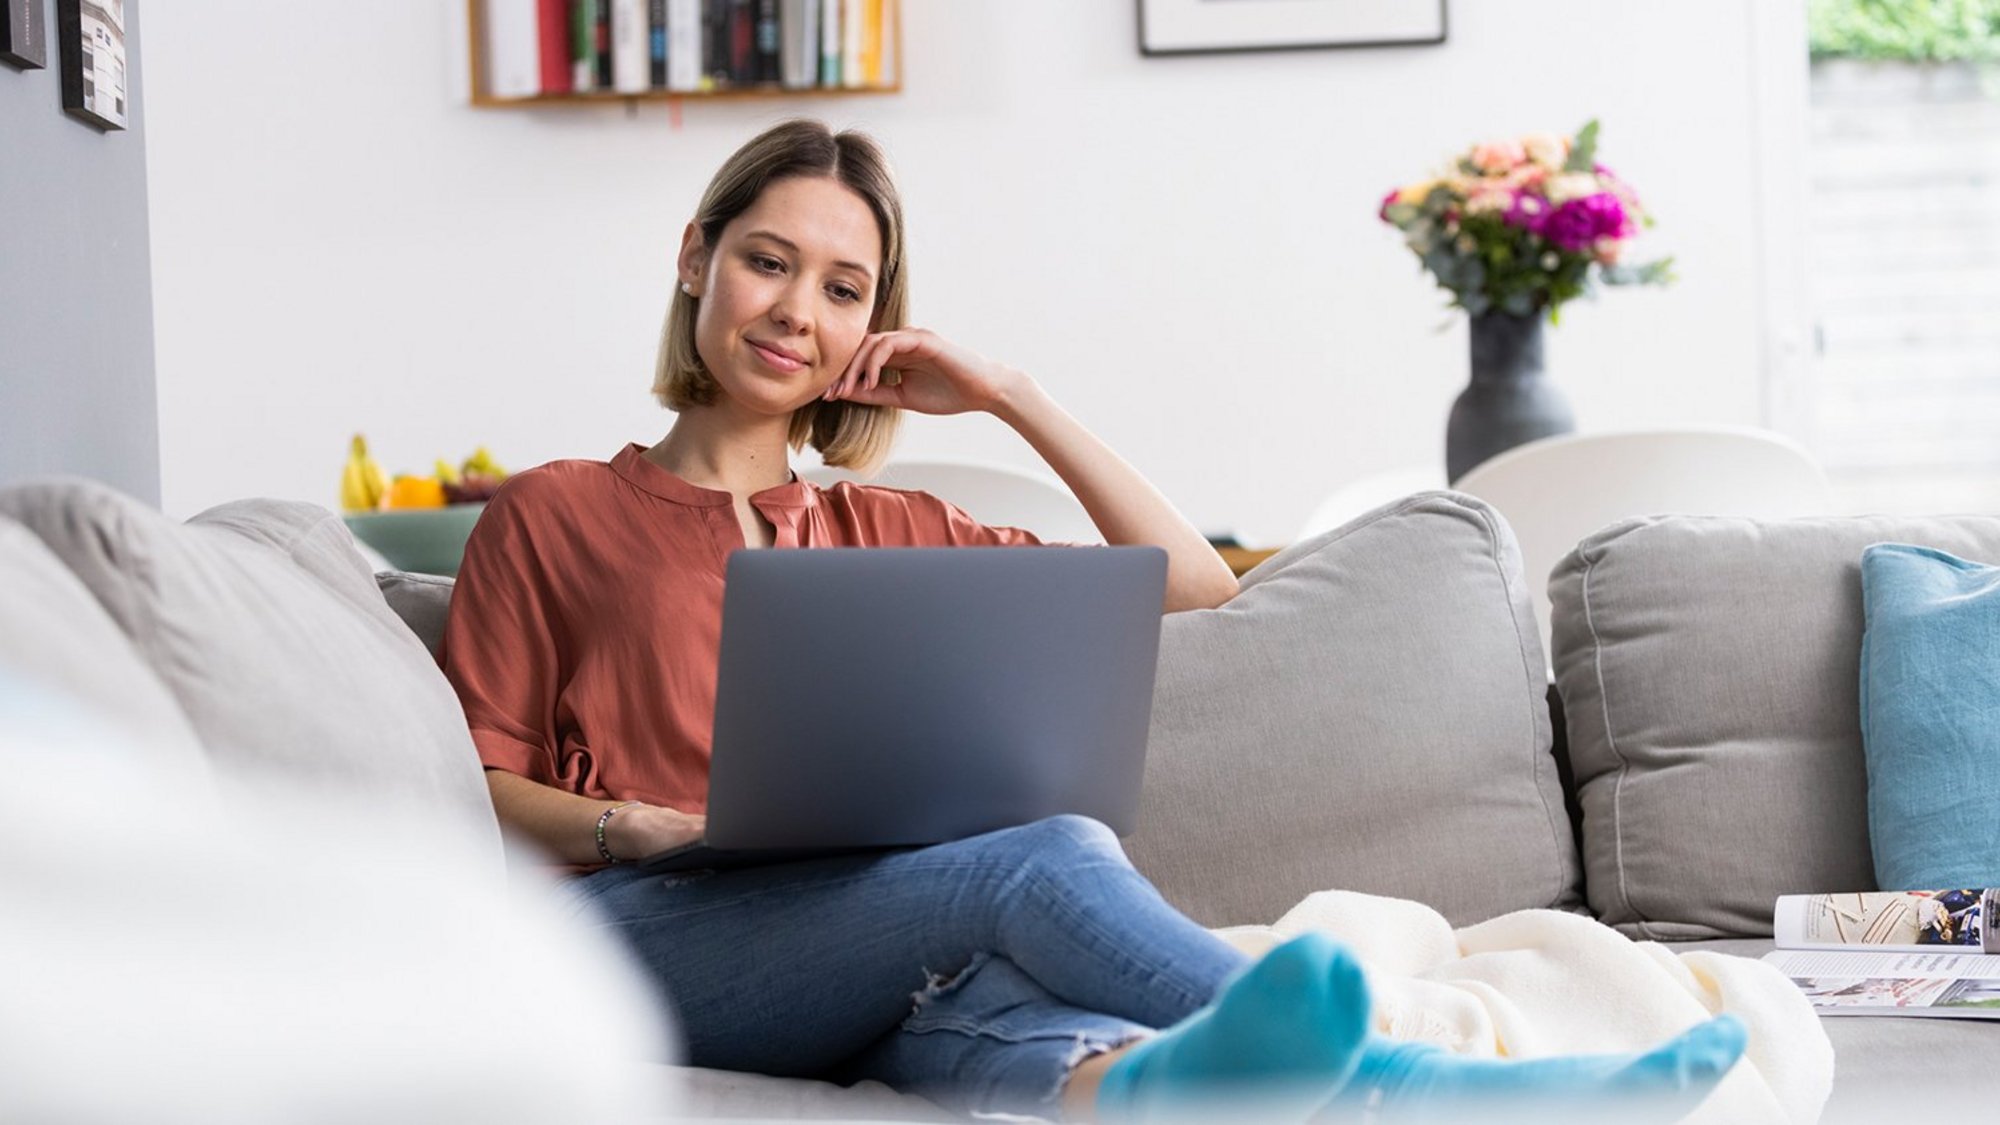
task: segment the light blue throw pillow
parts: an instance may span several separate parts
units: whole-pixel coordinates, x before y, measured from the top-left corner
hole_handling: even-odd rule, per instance
[[[1869,826],[1876,877],[1881,889],[1983,888],[2000,885],[2000,568],[1968,561],[1935,549],[1885,542],[1865,548],[1862,561],[1865,627],[1861,658],[1860,714],[1868,775]]]

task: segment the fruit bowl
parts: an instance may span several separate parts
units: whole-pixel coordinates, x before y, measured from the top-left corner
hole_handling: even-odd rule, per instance
[[[396,509],[371,512],[350,512],[343,517],[354,537],[383,556],[395,569],[455,577],[471,530],[484,509],[484,502],[428,508]]]

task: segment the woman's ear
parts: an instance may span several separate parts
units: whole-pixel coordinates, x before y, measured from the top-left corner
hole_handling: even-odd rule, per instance
[[[677,261],[677,274],[682,291],[693,297],[699,297],[703,291],[704,275],[710,256],[698,225],[690,221],[684,231],[682,245]]]

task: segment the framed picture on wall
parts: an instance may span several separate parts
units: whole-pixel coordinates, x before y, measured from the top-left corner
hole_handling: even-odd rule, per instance
[[[1446,40],[1445,0],[1137,0],[1141,54],[1158,55],[1327,48],[1346,48],[1440,44]]]
[[[124,130],[128,120],[127,62],[124,33],[127,6],[133,0],[56,0],[62,95],[65,111],[103,130]]]
[[[45,68],[47,59],[43,9],[45,0],[0,0],[0,46],[0,59],[23,69]]]

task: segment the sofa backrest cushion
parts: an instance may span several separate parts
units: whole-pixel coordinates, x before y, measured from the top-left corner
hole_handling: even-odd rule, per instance
[[[1461,926],[1520,908],[1569,908],[1579,903],[1579,869],[1551,746],[1545,665],[1514,538],[1493,508],[1464,494],[1432,492],[1405,498],[1282,552],[1245,577],[1241,594],[1219,609],[1170,615],[1165,621],[1139,828],[1125,843],[1135,863],[1176,906],[1204,925],[1269,924],[1313,891],[1338,888],[1420,900]]]
[[[90,592],[35,534],[9,519],[0,516],[0,668],[41,693],[54,695],[100,722],[131,736],[130,745],[163,759],[163,764],[205,778],[208,764],[192,728],[168,689],[150,670]]]
[[[1770,935],[1774,902],[1779,894],[1868,890],[1874,887],[1867,819],[1867,780],[1859,724],[1859,673],[1863,620],[1860,562],[1865,547],[1885,540],[1927,545],[1975,559],[2000,553],[2000,516],[1851,517],[1764,521],[1726,517],[1657,516],[1621,521],[1588,537],[1558,565],[1551,579],[1554,662],[1582,810],[1587,899],[1599,916],[1633,936],[1658,940]]]
[[[35,533],[92,594],[181,706],[217,769],[251,782],[277,773],[292,781],[357,789],[371,799],[461,819],[490,842],[496,863],[500,856],[497,824],[457,698],[423,647],[387,606],[346,528],[334,514],[308,503],[252,499],[222,505],[181,524],[99,483],[62,479],[0,489],[0,512]]]

